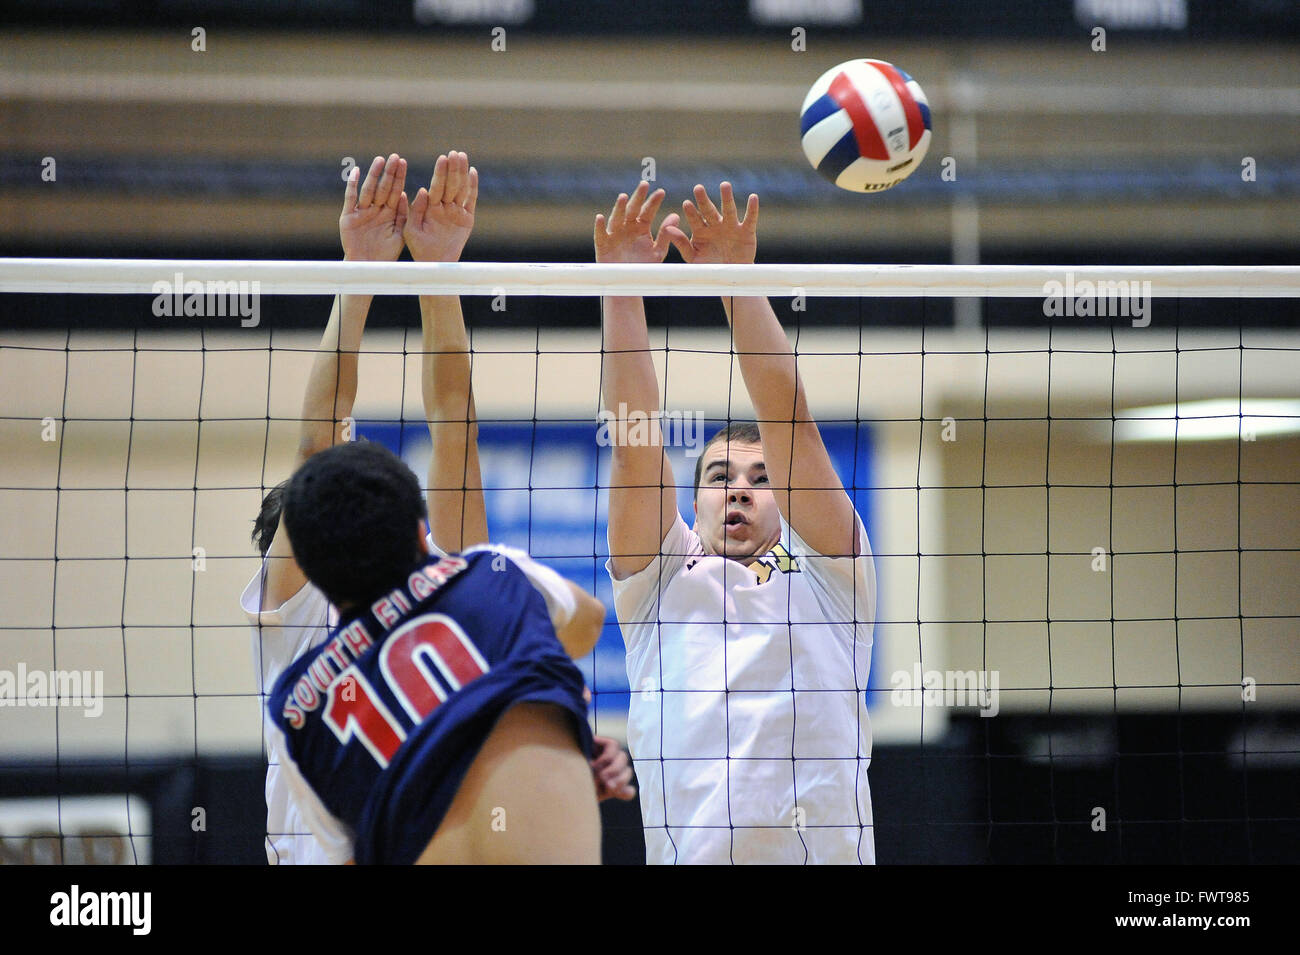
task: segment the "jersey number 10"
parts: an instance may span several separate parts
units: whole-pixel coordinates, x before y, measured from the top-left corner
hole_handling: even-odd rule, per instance
[[[487,672],[490,667],[470,638],[452,618],[443,614],[427,614],[407,622],[387,637],[379,653],[379,668],[390,690],[404,708],[412,728],[428,717],[450,694]],[[408,734],[400,721],[396,719],[355,663],[342,672],[330,686],[322,717],[343,745],[356,737],[384,769]]]

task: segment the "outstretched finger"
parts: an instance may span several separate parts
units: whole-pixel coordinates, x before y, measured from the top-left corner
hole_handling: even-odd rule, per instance
[[[710,223],[716,223],[720,221],[722,217],[717,208],[709,197],[705,188],[703,185],[697,185],[694,190],[695,199],[698,206],[706,221]]]
[[[683,215],[693,234],[697,234],[707,227],[704,219],[700,212],[690,200],[685,200],[682,205]]]
[[[467,154],[463,151],[458,154],[458,187],[452,201],[457,205],[464,207],[468,201],[470,190],[469,164]]]
[[[729,221],[737,219],[737,210],[731,184],[725,181],[720,184],[721,213],[725,220]]]
[[[384,167],[384,159],[380,156],[376,156],[372,163],[361,187],[357,205],[357,209],[362,210],[368,209],[374,200],[376,189],[379,181],[379,177]]]
[[[464,207],[469,213],[473,214],[475,210],[478,193],[479,183],[478,171],[472,165],[469,169],[469,195]]]
[[[648,225],[652,223],[666,195],[666,191],[661,188],[650,195],[637,216],[638,221]]]
[[[642,180],[628,199],[627,214],[632,221],[643,221],[642,211],[649,189],[648,181]]]
[[[415,199],[411,201],[408,214],[408,221],[412,228],[418,230],[422,227],[429,200],[429,192],[422,186],[418,191]]]
[[[756,230],[759,209],[759,197],[755,194],[751,193],[748,199],[745,215],[742,225],[751,232]]]
[[[385,202],[389,208],[396,210],[401,198],[404,194],[404,190],[407,172],[407,161],[399,157],[396,161],[390,191]]]
[[[448,156],[446,185],[442,199],[443,202],[457,204],[463,200],[459,198],[462,190],[467,188],[468,170],[459,153],[452,151]]]
[[[674,225],[670,226],[666,224],[662,227],[661,232],[667,234],[671,243],[678,251],[685,262],[689,263],[693,261],[695,253],[692,243],[687,235]]]
[[[683,235],[676,227],[680,219],[676,213],[672,213],[663,220],[654,244],[654,252],[658,260],[662,261],[666,256],[668,248],[672,240],[672,234],[674,230]]]
[[[402,233],[409,215],[409,202],[406,194],[403,190],[399,195],[395,213],[394,228],[395,232]]]
[[[358,166],[353,166],[349,173],[345,190],[345,199],[342,213],[347,214],[353,212],[357,207],[360,176],[360,170]]]
[[[618,197],[612,210],[609,219],[611,226],[611,234],[614,228],[620,227],[625,222],[629,198],[627,194],[621,193]]]
[[[434,171],[428,191],[428,198],[430,203],[439,204],[443,201],[447,181],[448,159],[447,155],[440,155],[436,161]]]
[[[375,191],[374,202],[378,205],[390,205],[389,201],[392,194],[394,184],[400,164],[400,160],[395,153],[389,156],[383,167],[383,174]]]

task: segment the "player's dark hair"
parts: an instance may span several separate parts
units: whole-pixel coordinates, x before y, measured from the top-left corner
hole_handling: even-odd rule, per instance
[[[696,460],[694,480],[694,495],[698,498],[698,491],[706,457],[709,447],[720,441],[730,443],[761,444],[761,433],[756,422],[734,422],[723,428],[707,441]]]
[[[262,556],[266,555],[277,531],[281,517],[284,490],[288,483],[287,479],[272,488],[263,499],[260,512],[255,521],[251,536],[252,542]]]
[[[420,544],[420,522],[427,514],[418,480],[405,463],[380,443],[350,441],[312,455],[291,477],[283,495],[283,517],[295,558],[303,573],[337,606],[365,604],[398,585],[425,559]]]

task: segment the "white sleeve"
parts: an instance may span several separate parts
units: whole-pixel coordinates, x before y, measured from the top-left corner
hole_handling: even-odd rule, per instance
[[[681,571],[689,557],[703,555],[704,551],[698,535],[688,527],[678,512],[673,524],[661,542],[660,551],[645,568],[621,580],[615,576],[611,561],[607,561],[606,568],[611,578],[616,614],[630,646],[637,639],[629,634],[629,627],[658,620],[660,615],[658,607],[663,591],[677,573]]]
[[[252,627],[252,648],[254,671],[260,674],[262,682],[261,692],[268,692],[281,671],[300,655],[327,635],[330,624],[330,604],[320,590],[308,582],[277,608],[265,609],[262,605],[265,585],[266,559],[241,594],[241,607]]]
[[[571,621],[577,609],[576,598],[569,583],[554,570],[535,561],[524,551],[504,545],[484,544],[469,548],[464,554],[469,554],[481,551],[491,551],[501,555],[517,565],[545,600],[552,623],[557,632]]]
[[[288,746],[281,727],[269,724],[267,732],[273,756],[278,762],[282,781],[287,783],[293,804],[298,810],[305,825],[309,828],[317,843],[331,864],[343,864],[353,858],[355,837],[349,827],[331,814],[308,783],[288,752]]]
[[[425,540],[431,556],[442,558],[449,555],[439,548],[434,541],[431,531],[426,534]]]
[[[782,517],[783,531],[789,534],[789,549],[799,562],[801,571],[812,581],[819,599],[830,603],[826,609],[841,621],[874,622],[876,603],[876,581],[870,544],[860,518],[855,511],[854,518],[858,534],[860,555],[856,558],[847,556],[832,557],[821,554],[811,548]]]

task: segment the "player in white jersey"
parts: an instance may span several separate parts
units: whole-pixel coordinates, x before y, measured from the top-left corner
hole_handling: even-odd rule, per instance
[[[759,423],[729,427],[710,440],[697,463],[694,526],[689,528],[677,512],[674,479],[654,414],[660,407],[642,300],[633,296],[604,299],[602,378],[605,408],[651,422],[650,440],[611,448],[608,567],[626,645],[631,697],[627,735],[641,788],[648,861],[655,863],[874,863],[868,772],[871,738],[865,700],[876,592],[866,532],[834,468],[809,410],[790,344],[766,298],[724,299],[733,344]],[[721,184],[721,210],[700,185],[682,209],[690,234],[669,214],[655,235],[651,227],[664,194],[641,183],[631,196],[620,195],[610,217],[596,216],[595,252],[599,262],[660,262],[672,243],[688,263],[753,263],[756,249],[757,197],[751,195],[742,221],[729,183]]]
[[[253,639],[254,669],[259,675],[262,701],[286,665],[326,639],[336,616],[323,594],[310,584],[294,560],[287,534],[279,524],[282,484],[267,494],[252,537],[265,560],[242,594],[241,606],[254,626]],[[348,430],[357,388],[357,356],[372,296],[345,295],[336,297],[327,327],[315,355],[303,401],[298,449],[293,470],[317,452],[352,437]],[[375,157],[362,183],[359,168],[354,168],[347,182],[339,225],[345,261],[395,261],[403,249],[403,229],[410,208],[404,190],[407,162],[394,153],[387,158]],[[267,767],[267,860],[273,864],[321,864],[327,861],[322,848],[310,834],[281,776],[280,766],[273,759]]]
[[[456,345],[466,337],[457,296],[423,296],[420,300],[424,337],[422,387],[434,451],[429,472],[430,548],[451,553],[488,541],[482,496],[469,383],[468,346]],[[339,227],[346,261],[394,261],[406,244],[416,261],[457,261],[472,229],[479,179],[462,152],[439,156],[431,183],[409,203],[403,189],[407,163],[395,154],[374,160],[363,184],[356,169],[349,180]],[[282,484],[267,494],[252,537],[265,561],[241,595],[241,605],[253,626],[253,657],[263,700],[285,666],[325,640],[338,615],[320,591],[308,581],[293,558],[287,534],[279,528]],[[347,295],[337,299],[312,367],[303,403],[301,432],[295,468],[315,453],[354,436],[346,431],[357,393],[357,355],[372,297]],[[267,772],[267,856],[271,864],[326,864],[327,855],[306,824],[274,759]],[[599,798],[629,798],[630,767],[615,741],[597,736],[594,767]]]

